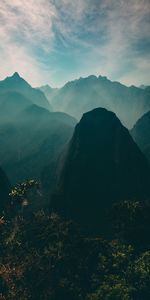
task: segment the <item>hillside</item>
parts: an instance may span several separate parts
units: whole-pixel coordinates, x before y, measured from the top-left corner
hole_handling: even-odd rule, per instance
[[[150,162],[150,111],[149,111],[140,118],[133,127],[131,131],[131,134],[135,141],[146,156]]]
[[[133,199],[143,200],[150,196],[150,168],[148,162],[131,137],[127,129],[121,123],[114,113],[101,108],[98,108],[84,114],[80,121],[76,126],[73,137],[68,145],[68,149],[60,162],[62,169],[58,183],[57,191],[53,199],[53,204],[55,209],[62,212],[65,215],[74,219],[83,225],[84,229],[93,231],[102,230],[103,222],[106,228],[106,220],[104,220],[105,212],[111,207],[114,202]]]

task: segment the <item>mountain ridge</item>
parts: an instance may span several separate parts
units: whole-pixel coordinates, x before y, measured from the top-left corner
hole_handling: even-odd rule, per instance
[[[52,109],[44,93],[41,91],[32,87],[31,86],[28,82],[21,77],[20,76],[16,71],[13,75],[8,77],[1,81],[0,82],[0,96],[1,98],[3,94],[10,92],[17,92],[23,95],[24,96],[33,103],[46,108],[50,110],[52,110]]]
[[[56,160],[59,153],[64,145],[72,135],[73,130],[76,123],[76,120],[72,117],[64,113],[51,112],[46,109],[35,104],[31,103],[31,105],[22,109],[22,105],[16,119],[16,117],[10,119],[6,122],[0,122],[0,163],[7,174],[12,183],[30,178],[40,178],[40,173],[45,166],[51,163],[52,160]],[[3,111],[0,112],[3,116]],[[19,109],[19,103],[18,105],[18,111]]]
[[[104,76],[100,76],[90,75],[90,76],[67,82],[64,86],[51,93],[49,101],[52,105],[54,110],[60,110],[69,114],[72,115],[79,120],[84,112],[91,110],[98,107],[103,107],[116,113],[123,123],[123,124],[129,128],[131,128],[135,122],[142,114],[150,109],[149,96],[150,98],[150,92],[148,88],[144,90],[135,86],[128,87],[119,82],[110,80]]]

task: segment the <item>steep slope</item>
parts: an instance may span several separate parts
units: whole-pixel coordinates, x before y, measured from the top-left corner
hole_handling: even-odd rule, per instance
[[[66,142],[71,138],[76,121],[75,119],[63,113],[53,113],[39,106],[33,104],[21,111],[17,118],[12,121],[0,124],[0,163],[13,184],[28,178],[39,178],[42,171],[47,165],[56,160]]]
[[[2,95],[9,92],[16,92],[21,94],[33,103],[45,108],[51,110],[50,104],[49,103],[43,92],[37,89],[31,87],[24,79],[20,77],[18,73],[17,72],[12,75],[14,76],[8,77],[0,82],[0,95]]]
[[[143,152],[147,157],[150,162],[150,111],[149,111],[140,118],[136,123],[131,131],[131,134],[135,141]]]
[[[0,213],[2,213],[2,212],[7,205],[9,198],[9,196],[10,184],[6,175],[2,169],[0,167]]]
[[[69,82],[65,86],[58,90],[55,94],[51,96],[51,102],[54,109],[55,110],[63,111],[74,116],[78,119],[80,119],[83,113],[92,109],[99,107],[103,107],[112,111],[116,113],[125,126],[129,127],[130,129],[140,116],[150,109],[150,89],[141,89],[133,86],[127,87],[123,85],[118,82],[112,82],[105,77],[99,76],[100,77],[93,76],[89,76],[89,77]]]
[[[121,123],[114,113],[101,108],[96,109],[84,114],[81,120],[76,126],[73,137],[69,145],[68,150],[61,163],[63,165],[58,185],[57,191],[53,199],[52,205],[54,209],[61,211],[68,217],[72,217],[83,225],[85,229],[90,231],[101,230],[105,213],[111,206],[114,201],[130,199],[144,199],[150,196],[150,168],[146,159],[132,139],[127,129]]]

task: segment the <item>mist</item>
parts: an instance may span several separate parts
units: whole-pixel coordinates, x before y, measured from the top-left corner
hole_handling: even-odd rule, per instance
[[[85,78],[81,78],[67,83],[60,89],[42,88],[50,103],[54,111],[58,110],[69,114],[80,120],[83,114],[84,113],[94,108],[101,107],[105,108],[116,113],[117,116],[125,126],[131,129],[135,123],[144,113],[150,109],[149,99],[150,95],[150,92],[148,88],[144,89],[139,88],[134,86],[128,87],[118,82],[112,82],[106,77],[101,76],[97,77],[93,75]]]

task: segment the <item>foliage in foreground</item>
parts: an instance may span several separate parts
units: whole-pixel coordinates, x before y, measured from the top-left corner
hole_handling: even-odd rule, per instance
[[[100,237],[88,237],[83,235],[77,225],[71,221],[65,220],[60,216],[54,213],[48,214],[43,211],[36,212],[29,215],[23,213],[23,207],[26,199],[36,191],[39,186],[35,180],[30,180],[19,185],[13,189],[11,195],[16,211],[11,218],[4,217],[0,217],[0,299],[5,300],[116,300],[150,300],[150,204],[136,201],[126,201],[116,204],[112,210],[111,215],[115,240],[106,240]]]
[[[140,252],[131,245],[120,242],[117,240],[107,241],[100,238],[88,238],[81,235],[78,227],[70,221],[63,220],[61,217],[55,214],[47,215],[42,211],[32,215],[29,219],[18,216],[8,221],[2,218],[0,224],[1,235],[0,246],[1,257],[0,268],[0,299],[7,300],[26,300],[30,299],[37,300],[75,300],[79,299],[84,300],[118,299],[122,300],[135,299],[137,300],[150,299],[150,250]]]

